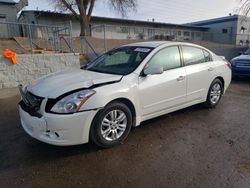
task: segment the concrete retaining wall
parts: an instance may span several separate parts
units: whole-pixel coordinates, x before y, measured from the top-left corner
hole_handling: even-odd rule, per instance
[[[12,64],[11,61],[1,56],[0,57],[0,88],[9,88],[18,86],[20,84],[25,84],[30,82],[33,80],[53,72],[73,67],[80,68],[79,55],[69,54],[21,54],[17,56],[18,64]]]

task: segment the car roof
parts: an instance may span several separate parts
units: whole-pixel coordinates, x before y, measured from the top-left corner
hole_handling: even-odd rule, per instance
[[[125,46],[132,46],[145,47],[149,47],[156,48],[162,45],[187,45],[199,47],[205,48],[203,47],[195,44],[183,42],[166,41],[147,41],[145,42],[140,42],[132,43],[124,45]]]

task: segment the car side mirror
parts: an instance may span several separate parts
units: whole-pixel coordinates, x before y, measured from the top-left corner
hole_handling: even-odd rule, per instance
[[[161,74],[164,72],[163,69],[164,68],[158,65],[153,65],[155,66],[150,66],[146,67],[143,71],[144,75],[148,75]]]
[[[83,70],[87,68],[88,64],[89,63],[87,63],[82,65],[81,64],[80,69],[84,69]]]

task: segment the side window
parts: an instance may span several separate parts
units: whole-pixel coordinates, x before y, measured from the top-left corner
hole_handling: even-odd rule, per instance
[[[205,50],[203,50],[204,55],[205,59],[205,62],[213,61],[212,60],[210,53]]]
[[[177,46],[172,46],[174,47],[168,47],[159,51],[156,55],[154,55],[152,59],[149,61],[148,66],[151,65],[158,65],[162,66],[164,71],[167,70],[176,68],[181,67],[181,64],[179,50]]]
[[[183,55],[185,64],[188,65],[192,65],[206,62],[205,59],[205,57],[202,49],[197,48],[189,46],[182,46]]]

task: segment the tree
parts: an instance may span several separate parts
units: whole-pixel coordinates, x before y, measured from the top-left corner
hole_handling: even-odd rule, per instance
[[[246,17],[246,15],[247,17],[250,11],[250,0],[240,0],[240,4],[239,13],[240,14]]]
[[[93,9],[97,1],[99,2],[97,3],[108,3],[111,8],[112,8],[123,16],[126,16],[128,12],[132,10],[136,10],[137,4],[137,0],[86,0],[55,0],[57,1],[51,0],[54,4],[55,7],[61,9],[59,10],[68,11],[73,14],[74,17],[79,21],[81,28],[80,36],[89,36],[90,34],[90,25]]]

